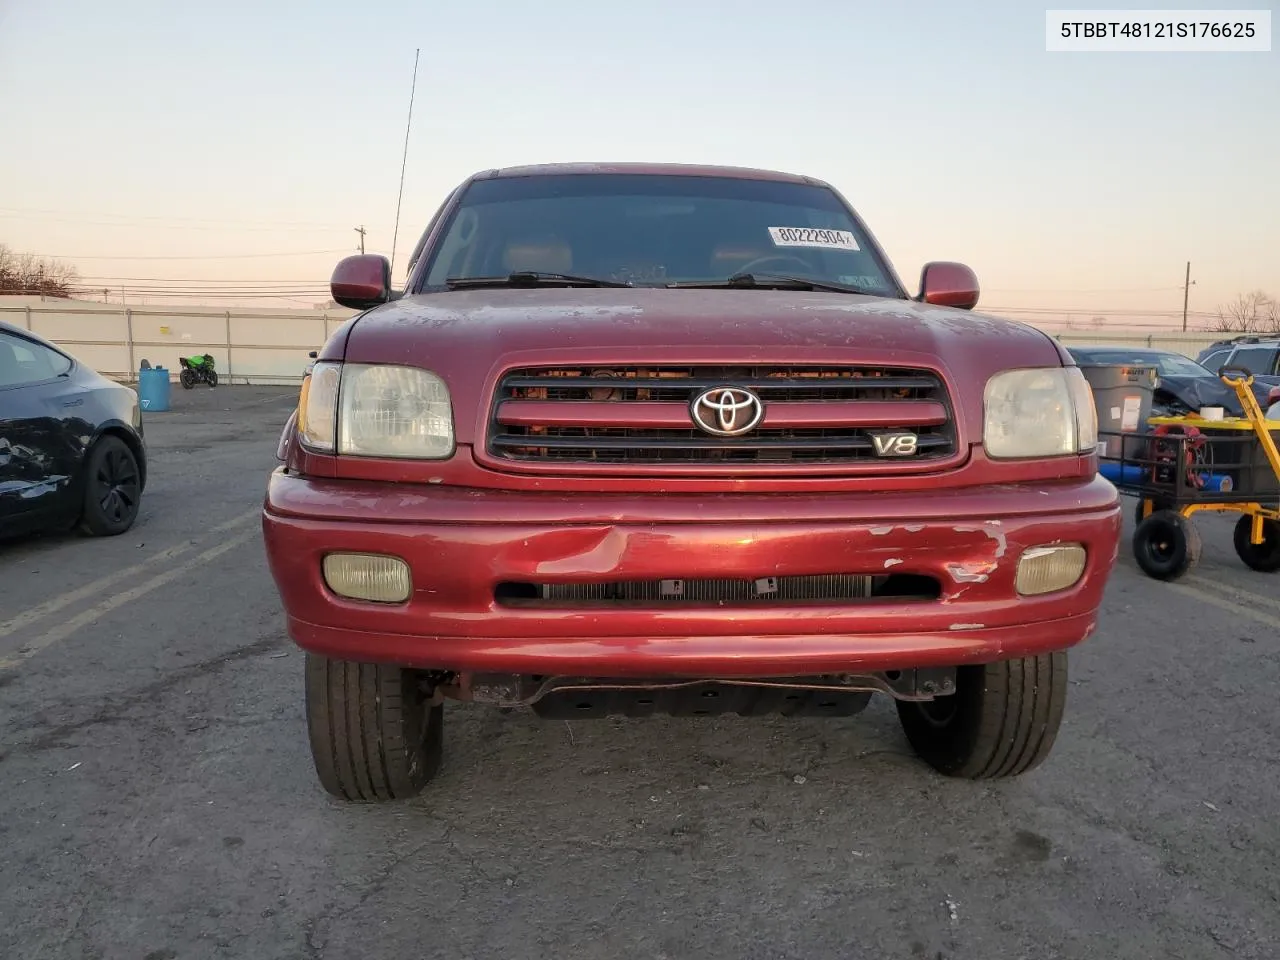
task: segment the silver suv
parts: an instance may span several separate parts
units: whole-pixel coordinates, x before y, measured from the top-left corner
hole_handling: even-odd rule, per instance
[[[1258,382],[1280,384],[1280,336],[1252,336],[1236,337],[1229,341],[1219,341],[1203,351],[1197,359],[1205,367],[1215,373],[1223,367],[1230,366],[1249,370]]]

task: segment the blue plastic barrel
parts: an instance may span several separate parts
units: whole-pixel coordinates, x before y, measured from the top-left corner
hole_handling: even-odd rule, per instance
[[[1125,464],[1122,471],[1120,463],[1115,461],[1102,461],[1099,466],[1100,474],[1113,482],[1133,484],[1141,482],[1146,473],[1149,473],[1149,469],[1137,464]]]
[[[1221,474],[1209,474],[1205,487],[1208,491],[1228,493],[1232,492],[1234,488],[1234,483],[1231,475]]]
[[[144,412],[167,412],[170,407],[170,392],[171,388],[169,371],[161,365],[156,367],[139,371],[138,391],[140,406]]]
[[[1152,467],[1126,463],[1122,472],[1120,463],[1113,461],[1102,461],[1099,467],[1100,474],[1115,483],[1136,485],[1150,478]],[[1198,476],[1205,477],[1204,491],[1226,493],[1232,492],[1234,488],[1232,477],[1228,474],[1209,473],[1207,475],[1200,471],[1193,471]],[[1187,493],[1194,492],[1188,480]]]

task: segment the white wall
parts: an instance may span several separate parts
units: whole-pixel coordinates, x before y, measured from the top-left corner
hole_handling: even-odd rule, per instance
[[[104,375],[123,380],[135,379],[142,360],[167,368],[175,380],[179,370],[179,357],[207,353],[214,357],[221,381],[233,383],[297,383],[308,360],[307,352],[321,348],[331,334],[354,312],[340,308],[327,310],[221,309],[201,307],[133,307],[77,301],[40,300],[36,298],[0,298],[0,320],[43,336]]]
[[[127,307],[116,304],[0,297],[0,320],[40,334],[106,376],[133,381],[142,359],[169,369],[176,380],[179,356],[211,353],[223,383],[286,384],[299,382],[310,350],[317,350],[354,311],[337,308],[325,310],[223,309],[200,307]],[[1174,351],[1192,357],[1218,338],[1209,333],[1099,333],[1072,331],[1057,335],[1065,345],[1143,346]]]

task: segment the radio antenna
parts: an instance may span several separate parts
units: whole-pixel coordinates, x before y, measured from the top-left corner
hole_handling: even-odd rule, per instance
[[[416,48],[411,90],[402,161],[402,166],[393,235],[393,241],[390,265],[393,277],[396,248],[398,237],[398,230],[405,177],[407,166],[407,157],[412,119],[414,96],[416,89],[416,76],[418,68],[420,48]]]

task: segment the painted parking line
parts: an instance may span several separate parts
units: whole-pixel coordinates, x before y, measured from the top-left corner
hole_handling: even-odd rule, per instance
[[[1255,604],[1280,612],[1280,601],[1273,598],[1251,592],[1237,585],[1224,583],[1198,574],[1192,574],[1184,578],[1183,582],[1211,591],[1226,595],[1242,605]]]
[[[1175,582],[1162,582],[1148,577],[1131,557],[1123,557],[1119,563],[1154,586],[1175,589],[1187,596],[1199,599],[1211,596],[1218,602],[1204,600],[1222,609],[1238,613],[1249,610],[1251,605],[1269,609],[1280,616],[1280,600],[1247,590],[1237,584],[1223,582],[1199,573],[1188,573]],[[1265,619],[1259,622],[1271,622]]]
[[[189,542],[165,549],[141,562],[107,575],[75,589],[61,594],[0,624],[0,639],[37,622],[59,611],[98,594],[118,583],[135,578],[154,567],[190,552],[198,547],[199,543]],[[225,533],[252,521],[261,515],[260,509],[255,509],[212,528],[209,532],[215,534]]]
[[[1195,576],[1195,583],[1208,585],[1210,589],[1202,589],[1185,581],[1163,584],[1168,588],[1198,602],[1219,608],[1236,616],[1246,618],[1280,631],[1280,612],[1272,613],[1260,608],[1267,607],[1280,611],[1280,606],[1270,599],[1234,588],[1229,588],[1218,582]]]
[[[20,650],[0,660],[0,670],[13,668],[52,645],[65,639],[112,610],[131,602],[188,573],[207,564],[231,550],[248,542],[260,534],[258,530],[250,529],[216,546],[203,551],[182,563],[124,592],[115,595],[73,617],[45,633]]]

